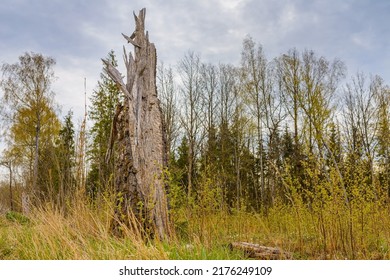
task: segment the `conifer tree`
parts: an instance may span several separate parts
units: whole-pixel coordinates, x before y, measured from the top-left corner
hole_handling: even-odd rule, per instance
[[[103,71],[100,76],[97,89],[93,93],[91,99],[91,104],[89,112],[89,117],[93,122],[90,132],[92,140],[89,150],[89,156],[91,163],[91,168],[88,175],[87,184],[88,191],[93,196],[109,187],[113,180],[113,163],[115,159],[115,156],[111,157],[109,162],[106,162],[105,158],[109,144],[112,121],[121,95],[118,87],[104,71]],[[113,67],[117,67],[117,63],[114,51],[110,51],[107,57],[107,60]]]
[[[57,147],[57,151],[58,157],[60,178],[59,179],[59,199],[60,205],[64,210],[66,199],[71,197],[75,189],[74,166],[75,168],[75,136],[74,125],[72,120],[73,112],[70,110],[64,118],[61,130],[59,132],[59,142]]]

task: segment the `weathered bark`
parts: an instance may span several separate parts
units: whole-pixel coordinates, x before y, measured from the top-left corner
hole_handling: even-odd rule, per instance
[[[288,252],[282,250],[278,248],[264,246],[257,244],[245,242],[234,242],[230,244],[230,248],[232,249],[236,249],[244,251],[246,255],[250,258],[259,259],[273,260],[286,259],[290,259],[292,258],[292,254]]]
[[[106,61],[105,62],[107,72],[120,88],[125,97],[123,103],[117,109],[117,113],[114,119],[110,146],[108,156],[112,153],[113,144],[116,140],[116,175],[115,184],[118,197],[118,211],[116,219],[118,223],[114,228],[118,229],[120,223],[126,223],[126,214],[133,214],[137,219],[137,224],[143,225],[144,232],[150,236],[155,236],[161,239],[169,237],[170,229],[168,219],[167,201],[163,174],[163,170],[167,163],[166,141],[160,102],[157,97],[156,82],[156,50],[154,44],[149,42],[148,34],[144,29],[146,9],[142,9],[137,17],[134,13],[136,27],[131,36],[123,35],[126,40],[134,46],[134,56],[124,50],[124,60],[127,71],[127,78],[126,83],[123,82],[121,73]]]

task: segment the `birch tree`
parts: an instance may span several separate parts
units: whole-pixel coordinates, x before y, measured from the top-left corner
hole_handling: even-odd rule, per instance
[[[196,163],[196,159],[199,154],[200,148],[200,144],[204,135],[202,127],[202,123],[204,119],[202,112],[202,90],[201,67],[200,57],[193,52],[189,52],[179,63],[178,70],[180,74],[181,82],[180,90],[182,102],[181,123],[188,142],[188,151],[187,174],[188,180],[187,193],[189,198],[191,197],[195,185]]]
[[[54,140],[50,137],[58,132],[59,126],[59,122],[54,109],[54,95],[51,90],[51,86],[54,79],[54,70],[55,60],[50,57],[46,57],[41,54],[31,53],[25,53],[19,57],[19,62],[12,64],[6,63],[2,65],[3,79],[1,84],[4,94],[2,99],[7,110],[6,113],[10,122],[10,128],[7,133],[10,144],[10,149],[14,149],[16,154],[22,155],[26,156],[30,180],[28,183],[31,187],[33,193],[37,191],[37,187],[40,157],[42,145]]]

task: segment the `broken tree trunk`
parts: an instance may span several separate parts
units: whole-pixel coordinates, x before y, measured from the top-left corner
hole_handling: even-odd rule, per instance
[[[154,44],[149,42],[148,34],[145,30],[145,16],[146,10],[142,9],[137,17],[134,13],[135,25],[135,30],[130,37],[122,34],[125,39],[134,46],[134,56],[124,50],[124,58],[127,80],[123,81],[122,74],[107,61],[103,60],[105,64],[105,70],[121,90],[124,95],[123,102],[117,107],[117,111],[113,121],[110,145],[107,156],[112,155],[115,146],[116,163],[115,188],[118,196],[116,215],[112,230],[119,232],[122,224],[130,226],[141,225],[142,231],[149,236],[165,239],[170,235],[167,201],[163,172],[167,162],[166,144],[162,113],[157,95],[156,84],[156,50]],[[136,218],[132,220],[129,215]]]

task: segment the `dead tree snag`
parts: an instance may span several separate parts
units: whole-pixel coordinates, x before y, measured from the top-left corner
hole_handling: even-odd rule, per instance
[[[135,31],[129,36],[122,34],[126,41],[134,46],[134,55],[126,52],[124,47],[124,61],[126,69],[126,82],[123,81],[122,74],[107,61],[103,60],[105,64],[105,70],[108,74],[119,87],[124,96],[123,102],[118,106],[112,125],[111,141],[107,156],[111,155],[115,148],[116,162],[115,188],[118,195],[116,217],[113,229],[118,232],[121,222],[131,226],[127,214],[132,214],[137,220],[133,224],[141,225],[147,234],[162,239],[169,237],[169,231],[167,199],[163,177],[163,170],[167,163],[166,141],[160,102],[157,97],[156,82],[156,50],[154,44],[149,42],[148,34],[145,30],[145,9],[142,9],[137,17],[134,13],[135,25]]]

